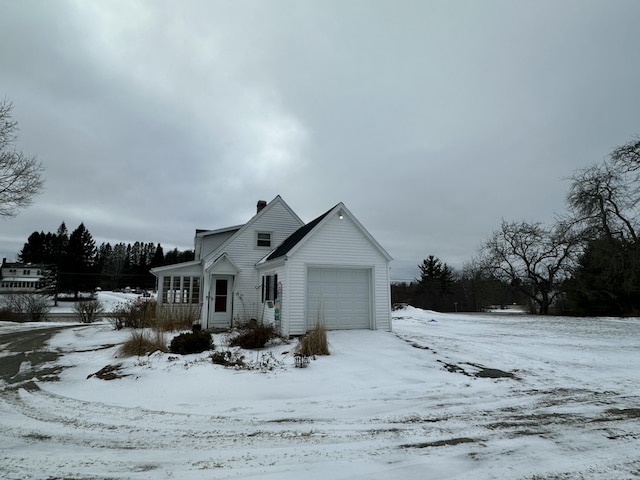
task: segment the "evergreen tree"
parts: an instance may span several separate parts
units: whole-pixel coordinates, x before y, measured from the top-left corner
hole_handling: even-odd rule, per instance
[[[421,277],[419,281],[421,286],[425,288],[430,288],[437,287],[440,294],[447,292],[453,283],[454,279],[452,270],[448,265],[432,255],[423,260],[422,264],[418,265],[421,273]]]
[[[194,259],[194,251],[190,250],[180,251],[176,248],[167,253],[165,256],[165,264],[169,265],[174,264],[190,261]]]
[[[151,261],[150,268],[153,268],[164,265],[165,259],[163,249],[162,247],[159,243],[156,248]]]
[[[69,241],[69,237],[67,228],[65,222],[62,222],[54,236],[53,261],[58,267],[59,270],[62,271],[66,257],[66,254]]]
[[[44,245],[45,237],[45,233],[34,231],[28,238],[22,249],[18,255],[18,261],[25,263],[41,263],[45,249]]]
[[[603,238],[590,242],[578,262],[571,280],[567,282],[565,286],[570,307],[576,313],[583,315],[624,315],[631,314],[636,315],[640,310],[640,245],[633,243]]]
[[[79,291],[93,291],[98,284],[94,269],[96,256],[96,251],[95,242],[90,233],[86,228],[82,222],[70,235],[64,262],[65,286],[75,293],[77,298]]]
[[[33,232],[29,237],[27,241],[18,255],[18,261],[25,263],[52,264],[56,264],[56,259],[54,255],[56,240],[55,234],[40,232]]]
[[[449,310],[454,299],[449,298],[454,284],[454,278],[452,269],[446,264],[431,254],[418,265],[422,277],[417,281],[416,290],[416,297],[415,301],[418,307],[437,310]]]

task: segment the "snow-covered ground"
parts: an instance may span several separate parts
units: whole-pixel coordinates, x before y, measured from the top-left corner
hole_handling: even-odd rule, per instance
[[[280,365],[271,372],[238,371],[211,364],[207,354],[183,356],[157,353],[145,358],[116,358],[117,345],[129,332],[112,330],[108,323],[75,326],[56,335],[49,343],[50,349],[66,353],[56,362],[66,367],[56,381],[38,382],[39,389],[0,387],[0,471],[6,479],[215,479],[238,478],[283,479],[594,479],[611,480],[640,477],[640,319],[597,319],[469,314],[442,314],[409,308],[394,313],[393,332],[365,331],[329,332],[331,356],[317,358],[305,369],[294,368],[294,342],[269,348]],[[126,377],[107,381],[90,375],[105,366],[120,363]],[[33,327],[0,322],[0,332]],[[216,346],[224,349],[224,336],[215,335]],[[250,352],[249,359],[259,359],[264,352]]]

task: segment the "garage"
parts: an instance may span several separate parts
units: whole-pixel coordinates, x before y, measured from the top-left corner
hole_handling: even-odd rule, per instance
[[[307,328],[312,328],[318,318],[323,318],[327,329],[366,329],[371,328],[371,270],[366,268],[355,268],[323,267],[321,268],[309,268],[307,272]]]

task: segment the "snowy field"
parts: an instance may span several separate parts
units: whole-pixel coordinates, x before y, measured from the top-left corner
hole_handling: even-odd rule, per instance
[[[295,342],[269,348],[279,365],[271,372],[238,371],[211,364],[207,354],[183,356],[157,353],[145,358],[116,358],[117,345],[129,334],[112,330],[108,323],[75,326],[54,336],[48,346],[65,354],[55,362],[65,367],[56,381],[38,381],[38,388],[0,387],[0,477],[7,479],[406,479],[503,479],[556,480],[579,479],[626,480],[640,477],[640,319],[593,319],[498,315],[441,314],[409,308],[394,313],[393,332],[355,331],[329,332],[331,356],[318,358],[305,369],[295,368],[292,353]],[[106,366],[122,363],[123,378],[106,381],[90,375]],[[40,327],[0,322],[0,333]],[[224,336],[215,335],[216,346],[224,344]],[[261,358],[262,353],[251,352],[249,358]]]

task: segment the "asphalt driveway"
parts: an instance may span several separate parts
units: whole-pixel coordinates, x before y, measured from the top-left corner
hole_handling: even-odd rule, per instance
[[[22,330],[0,334],[0,351],[3,355],[0,359],[0,380],[6,382],[8,389],[23,388],[34,390],[39,389],[34,379],[42,381],[57,379],[62,367],[49,364],[58,359],[63,352],[51,351],[48,346],[48,341],[53,335],[62,330],[74,326],[53,326],[39,329]]]

